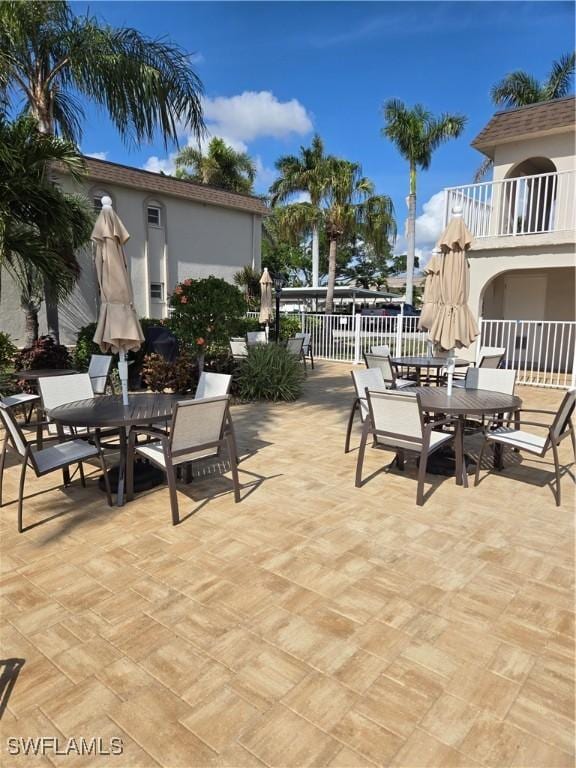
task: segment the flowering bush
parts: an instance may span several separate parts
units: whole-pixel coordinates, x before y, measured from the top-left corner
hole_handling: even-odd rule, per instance
[[[29,347],[23,349],[15,356],[14,365],[16,370],[47,369],[67,369],[72,367],[69,353],[65,345],[57,344],[51,336],[42,336]],[[34,391],[34,385],[24,381],[18,383],[26,391]]]
[[[0,371],[1,371],[10,366],[18,349],[12,342],[8,333],[0,331]]]
[[[246,301],[238,289],[224,280],[210,275],[208,278],[196,280],[189,278],[178,284],[169,298],[172,313],[169,324],[182,346],[198,357],[203,357],[212,347],[226,344],[229,338],[237,333],[237,328],[246,311]]]

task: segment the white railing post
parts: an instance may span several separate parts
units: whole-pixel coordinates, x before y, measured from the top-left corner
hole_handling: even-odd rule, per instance
[[[477,339],[476,345],[475,362],[476,368],[479,364],[481,355],[481,349],[483,345],[483,318],[484,317],[480,316],[478,321],[478,325],[479,333]]]
[[[359,364],[362,358],[361,345],[361,323],[363,316],[360,314],[356,314],[354,317],[354,364]]]
[[[571,381],[570,388],[572,389],[576,388],[576,341],[572,347],[572,368]]]
[[[301,332],[306,332],[305,324],[305,320],[306,316],[304,312],[300,312],[300,326]]]
[[[402,303],[400,313],[395,317],[396,322],[395,341],[395,356],[397,357],[402,356],[402,346],[403,324],[403,305]]]

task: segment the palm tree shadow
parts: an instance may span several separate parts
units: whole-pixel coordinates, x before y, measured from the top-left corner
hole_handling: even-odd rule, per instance
[[[20,672],[25,663],[25,659],[17,658],[6,659],[0,660],[0,720],[4,713]]]

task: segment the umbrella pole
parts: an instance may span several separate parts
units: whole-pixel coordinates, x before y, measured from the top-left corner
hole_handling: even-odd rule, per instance
[[[453,383],[453,377],[455,366],[455,349],[453,348],[448,351],[447,366],[447,395],[450,396],[452,395]]]
[[[125,351],[120,351],[119,356],[118,369],[121,382],[123,405],[128,405],[128,365],[126,359],[126,355]]]

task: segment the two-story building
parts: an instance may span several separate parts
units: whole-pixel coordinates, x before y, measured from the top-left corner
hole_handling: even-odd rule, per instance
[[[565,384],[574,367],[576,282],[575,233],[576,190],[575,97],[570,97],[496,113],[471,145],[493,161],[492,181],[445,189],[445,218],[447,222],[454,207],[461,206],[465,220],[474,238],[469,254],[470,274],[470,307],[482,323],[482,343],[506,347],[508,364],[518,369],[527,383],[542,383],[543,371],[545,383],[555,385],[554,373]]]
[[[125,250],[134,291],[136,309],[140,317],[165,318],[168,312],[168,298],[176,283],[190,277],[199,278],[215,275],[232,282],[235,273],[247,265],[259,270],[261,254],[261,223],[267,207],[261,199],[92,158],[85,158],[87,173],[79,187],[65,174],[57,174],[57,183],[66,191],[80,193],[88,198],[97,212],[101,206],[101,198],[107,194],[112,200],[114,207],[130,234]],[[75,344],[78,329],[97,318],[99,293],[91,247],[86,247],[77,255],[81,266],[81,276],[71,296],[59,308],[60,335],[62,343]],[[19,291],[7,274],[3,273],[0,301],[0,329],[10,334],[16,344],[22,345],[24,340],[24,317],[20,307]],[[40,315],[40,334],[46,330],[45,308],[43,304]]]

